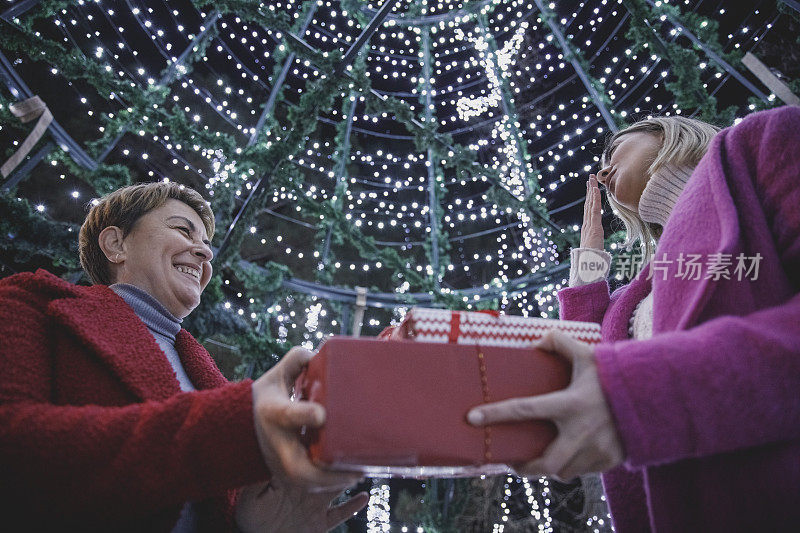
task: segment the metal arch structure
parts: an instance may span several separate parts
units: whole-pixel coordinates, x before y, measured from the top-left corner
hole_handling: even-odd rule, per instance
[[[255,127],[255,131],[252,134],[247,144],[248,147],[253,146],[256,142],[264,127],[267,117],[271,114],[278,95],[290,68],[296,57],[295,53],[291,52],[285,60],[278,77],[275,81],[271,90],[269,96]],[[313,2],[298,32],[301,38],[305,33],[312,20],[316,10],[317,3]]]
[[[793,9],[799,13],[800,13],[800,3],[796,0],[778,0],[782,3]]]
[[[24,0],[9,8],[0,15],[0,18],[8,22],[9,22],[13,19],[18,17],[26,12],[38,4],[42,0]]]
[[[352,125],[358,98],[357,94],[354,92],[350,94],[351,103],[346,120],[347,120],[345,134],[342,145],[339,149],[341,150],[340,157],[335,172],[336,184],[334,190],[334,194],[336,198],[334,202],[335,207],[342,209],[344,204],[344,196],[347,190],[347,161],[350,155],[350,138],[352,130]],[[331,241],[333,229],[335,222],[331,221],[328,226],[322,252],[321,261],[322,264],[327,263],[330,252]]]
[[[440,290],[439,272],[440,268],[439,249],[439,239],[438,202],[436,196],[436,162],[434,156],[433,148],[429,145],[427,149],[428,198],[429,216],[429,225],[431,233],[431,258],[434,288]],[[426,26],[422,29],[423,63],[423,72],[425,96],[425,123],[430,126],[434,119],[432,109],[431,63],[430,50],[430,28]],[[434,131],[438,128],[434,127]]]
[[[411,26],[429,26],[436,24],[453,20],[463,16],[468,16],[482,9],[494,0],[475,0],[466,6],[459,9],[436,15],[423,16],[419,17],[408,17],[401,15],[389,15],[388,19],[393,21],[396,25]],[[366,6],[361,6],[361,12],[373,17],[376,11]]]
[[[493,35],[489,32],[487,19],[485,14],[481,12],[477,16],[478,24],[489,46],[489,64],[499,84],[500,99],[503,113],[507,119],[513,140],[517,147],[516,154],[517,164],[524,177],[522,181],[523,193],[525,197],[530,195],[533,187],[524,156],[527,152],[523,139],[516,125],[518,116],[513,102],[509,96],[508,82],[502,72],[498,59],[498,47]]]
[[[68,152],[78,165],[82,166],[90,170],[95,170],[98,165],[64,129],[55,119],[49,125],[48,130],[58,143]],[[33,93],[27,85],[19,76],[14,69],[11,63],[1,51],[0,54],[0,79],[2,79],[14,96],[20,99],[25,99],[33,97]]]
[[[747,89],[764,102],[770,102],[769,97],[756,87],[732,66],[696,36],[678,20],[666,13],[667,19],[707,55],[710,59],[716,63],[731,76],[742,84]],[[651,7],[655,7],[653,0],[645,0]],[[542,0],[534,0],[539,2]]]
[[[220,17],[220,13],[214,9],[202,31],[186,48],[174,62],[170,63],[159,81],[159,85],[166,85],[172,82],[176,72],[185,62],[195,47],[205,39],[208,38]],[[97,159],[97,163],[102,163],[116,146],[129,129],[129,125],[125,125],[111,142],[106,147]]]
[[[562,263],[546,271],[533,274],[514,279],[506,283],[503,290],[482,287],[459,290],[459,294],[469,298],[469,302],[474,303],[479,301],[492,300],[532,291],[552,282],[556,276],[564,275],[569,269],[569,263]],[[283,287],[290,290],[348,304],[355,304],[356,298],[356,290],[327,286],[308,281],[291,278],[283,282]],[[366,307],[375,308],[388,308],[407,307],[414,305],[436,306],[433,296],[429,293],[408,293],[399,295],[395,293],[367,293]]]
[[[532,193],[534,187],[539,188],[538,182],[533,184],[533,179],[529,172],[527,160],[527,151],[524,139],[517,125],[518,115],[513,101],[511,97],[507,79],[501,71],[498,59],[498,47],[495,39],[489,30],[486,15],[481,11],[476,16],[479,28],[484,35],[488,45],[489,64],[499,84],[500,100],[503,113],[508,123],[513,142],[516,146],[515,154],[518,167],[522,176],[522,188],[524,197],[528,198]],[[523,208],[524,213],[528,218],[528,224],[537,218],[541,221],[559,236],[564,231],[547,216],[525,204]],[[510,190],[501,183],[500,185],[513,195],[513,191]]]
[[[335,69],[336,74],[344,73],[348,65],[352,63],[360,50],[367,43],[391,10],[400,0],[386,0],[381,9],[370,22],[350,48]],[[235,216],[224,237],[219,249],[220,256],[224,256],[227,251],[237,226],[240,221],[265,190],[265,186],[277,168],[273,168],[266,172],[257,182]],[[318,52],[306,42],[302,38],[289,33],[291,39],[313,52]]]
[[[541,0],[534,0],[534,1],[557,41],[562,51],[569,61],[598,109],[607,125],[612,132],[617,132],[618,128],[609,111],[602,100],[596,89],[589,80],[585,72],[570,48],[560,27],[552,21],[550,17],[544,16],[545,8]]]
[[[90,170],[95,170],[107,157],[128,130],[128,126],[124,127],[95,160],[87,153],[81,147],[60,125],[57,121],[53,120],[48,129],[56,140],[71,156],[76,163]],[[169,65],[160,79],[158,84],[165,85],[171,81],[179,67],[184,64],[191,52],[203,39],[207,38],[220,16],[219,11],[213,11],[205,28],[187,47],[176,60]],[[14,95],[19,97],[30,98],[33,94],[4,55],[0,52],[0,76]],[[16,184],[22,180],[54,147],[47,145],[31,158],[12,178]],[[5,11],[0,17],[7,22],[17,17],[38,4],[40,0],[28,0]]]
[[[534,290],[550,282],[552,277],[563,273],[569,267],[565,262],[550,269],[509,281],[505,290],[501,291],[495,289],[471,288],[459,292],[478,301],[496,298]],[[284,288],[341,302],[355,303],[356,295],[354,290],[332,287],[297,279],[284,280]],[[410,304],[405,298],[411,297],[419,304],[433,305],[432,295],[425,293],[413,293],[399,296],[393,293],[375,293],[367,296],[367,305],[371,307],[404,307]],[[57,123],[53,124],[51,133],[63,145],[70,147],[69,151],[76,162],[88,168],[92,163],[96,164]],[[0,54],[0,74],[14,94],[30,92],[5,57]],[[39,0],[26,0],[5,11],[0,18],[8,21],[22,14],[39,3]],[[316,50],[295,35],[290,34],[286,37],[306,46],[310,50]],[[184,52],[181,57],[185,59],[198,41],[194,41]],[[351,47],[346,56],[352,60],[359,52]],[[364,31],[359,38],[361,47],[369,40]],[[429,23],[437,23],[440,19],[423,21],[413,20],[414,24]],[[391,11],[387,7],[393,1],[387,0],[381,10]],[[35,165],[34,159],[40,155],[38,153],[26,163]],[[792,8],[798,3],[781,0]],[[344,61],[340,64],[342,73],[347,69]],[[734,76],[735,69],[729,66],[728,73]],[[380,26],[379,22],[372,29],[372,34]],[[377,91],[371,90],[371,94],[381,97]],[[489,1],[482,1],[475,4],[486,5]],[[436,141],[448,146],[437,136]],[[689,32],[681,27],[685,34],[690,38]],[[413,119],[414,125],[421,126],[419,122]],[[702,42],[697,45],[706,50]],[[176,61],[172,66],[177,67],[180,62]],[[541,0],[535,0],[537,4],[541,6]],[[390,17],[397,22],[398,17]],[[406,20],[407,25],[413,23]]]

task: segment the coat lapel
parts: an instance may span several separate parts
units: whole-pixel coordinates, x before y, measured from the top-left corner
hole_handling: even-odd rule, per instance
[[[90,350],[106,363],[109,368],[126,386],[133,394],[143,400],[150,399],[163,400],[181,391],[173,370],[159,346],[144,324],[125,301],[106,286],[98,285],[88,288],[83,288],[75,296],[53,300],[47,309],[54,318],[62,323]]]
[[[198,390],[214,388],[221,386],[227,383],[226,379],[221,373],[206,349],[201,346],[188,331],[181,329],[176,337],[176,349],[180,356],[181,361],[191,381]]]
[[[688,329],[696,324],[719,283],[710,279],[706,279],[707,265],[713,254],[736,254],[740,231],[736,208],[727,183],[724,167],[724,141],[726,132],[721,132],[714,140],[708,152],[695,170],[674,208],[660,240],[654,261],[664,258],[668,261],[666,279],[661,274],[653,276],[654,310],[654,333]],[[703,266],[700,280],[682,279],[678,272],[678,259],[681,254],[699,254]]]
[[[637,275],[624,289],[617,302],[614,304],[612,312],[607,313],[602,325],[603,331],[603,338],[620,340],[629,338],[629,319],[633,314],[634,310],[640,301],[646,297],[651,291],[651,280],[648,278],[650,265],[648,262]]]

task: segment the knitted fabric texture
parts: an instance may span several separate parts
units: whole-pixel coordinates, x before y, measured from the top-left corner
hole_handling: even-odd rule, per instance
[[[653,294],[651,291],[647,296],[638,303],[630,320],[628,333],[631,338],[638,339],[647,339],[652,337],[653,321]]]
[[[652,175],[646,184],[638,205],[639,216],[646,222],[654,223],[665,226],[679,197],[684,189],[694,169],[688,166],[677,166],[669,164],[665,164]]]
[[[175,347],[176,336],[180,332],[182,320],[173,315],[154,297],[144,290],[132,284],[119,283],[108,286],[128,304],[147,327],[162,350],[173,369],[182,391],[186,392],[196,390],[180,361],[180,357]],[[194,502],[186,502],[182,508],[177,524],[173,528],[171,533],[194,533],[197,529],[197,513]]]
[[[180,332],[182,320],[177,318],[168,311],[159,301],[144,290],[131,284],[117,283],[109,287],[127,303],[144,323],[159,345],[176,374],[181,390],[185,392],[196,390],[184,368],[175,346],[176,335]]]

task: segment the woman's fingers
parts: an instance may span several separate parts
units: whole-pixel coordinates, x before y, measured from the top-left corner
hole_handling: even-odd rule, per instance
[[[581,229],[580,240],[580,246],[590,248],[602,248],[603,244],[602,214],[600,193],[597,180],[595,175],[592,173],[586,183],[586,193],[584,205],[583,221]]]
[[[568,361],[572,362],[577,355],[587,353],[592,350],[587,350],[588,345],[576,340],[562,332],[557,330],[550,330],[544,334],[542,338],[532,344],[532,347],[553,353],[561,356]]]
[[[537,419],[556,419],[565,413],[570,403],[564,395],[564,390],[532,397],[514,398],[484,405],[472,409],[467,416],[468,423],[479,426],[507,422],[516,422]]]
[[[323,425],[325,420],[325,409],[321,405],[308,401],[297,401],[293,402],[289,402],[282,406],[280,415],[276,417],[279,423],[284,427],[288,429],[299,429],[305,426],[317,428]]]
[[[369,500],[369,495],[365,492],[360,492],[348,500],[330,508],[327,513],[327,527],[329,530],[334,528],[345,521],[366,506]]]
[[[584,207],[584,216],[583,218],[584,222],[587,220],[587,216],[589,212],[589,207],[591,200],[591,192],[590,183],[587,179],[586,185],[586,189]]]
[[[591,201],[590,211],[594,222],[599,222],[600,218],[601,210],[600,193],[596,178],[592,175],[589,181],[589,187],[591,191],[591,195],[592,203]]]
[[[309,458],[306,447],[292,443],[281,451],[280,458],[288,480],[297,485],[312,489],[316,492],[335,491],[340,491],[355,484],[361,480],[362,476],[356,473],[324,470],[313,464]]]
[[[288,390],[291,390],[295,381],[302,371],[305,366],[315,354],[304,348],[295,346],[286,353],[282,359],[276,364],[275,368],[280,368],[283,376],[284,384]]]
[[[560,436],[559,436],[548,446],[542,456],[526,464],[519,469],[518,472],[529,477],[533,477],[539,475],[554,475],[562,480],[567,480],[575,476],[565,477],[565,467],[570,464],[577,458],[581,458],[580,449],[580,444]]]

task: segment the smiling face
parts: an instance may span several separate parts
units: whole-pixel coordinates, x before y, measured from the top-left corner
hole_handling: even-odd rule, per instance
[[[118,261],[115,266],[115,282],[127,283],[143,289],[165,306],[175,317],[182,318],[189,314],[199,303],[201,294],[208,283],[212,273],[211,260],[213,255],[205,228],[199,215],[185,203],[169,198],[163,205],[148,212],[138,219],[129,233],[122,239],[120,256],[111,256]]]
[[[606,166],[598,173],[597,178],[600,183],[605,185],[612,197],[620,204],[638,213],[638,204],[649,178],[648,169],[657,157],[662,145],[662,139],[655,134],[643,132],[634,132],[621,135],[610,148],[611,156],[606,162]]]

